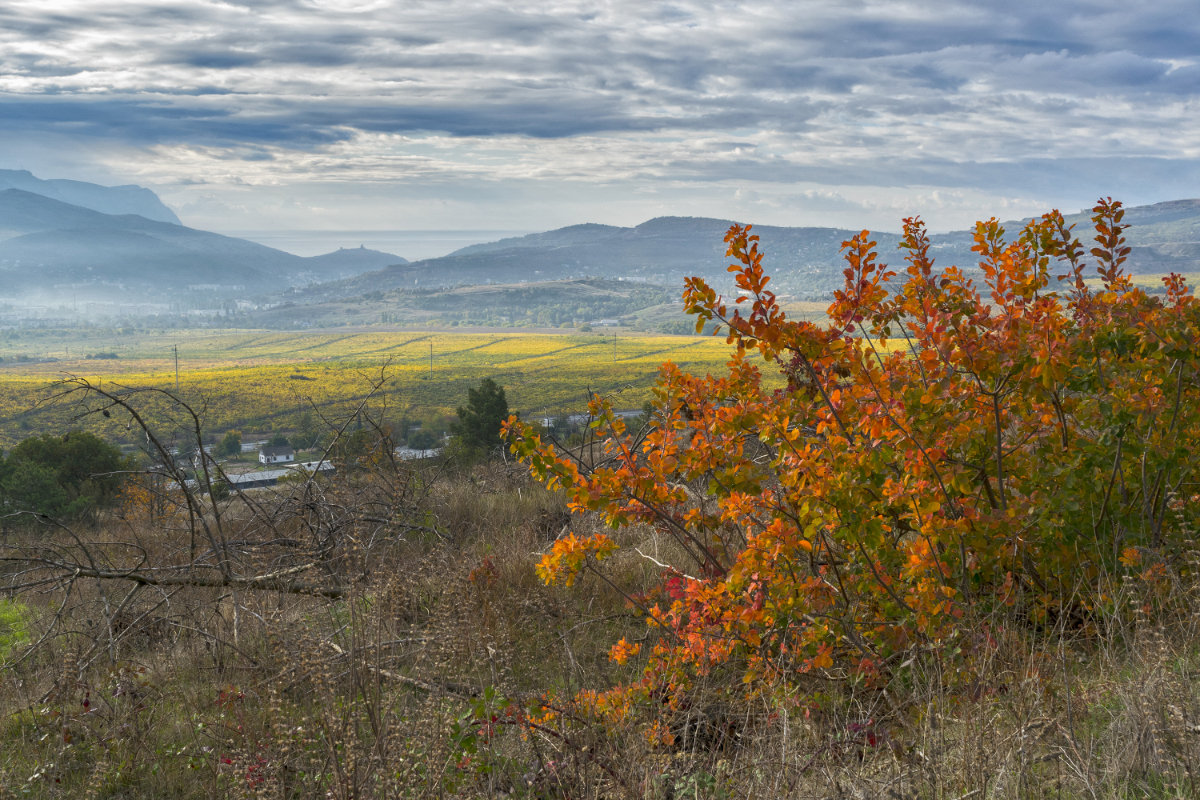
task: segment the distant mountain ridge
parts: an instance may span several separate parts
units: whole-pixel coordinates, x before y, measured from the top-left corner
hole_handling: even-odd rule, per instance
[[[363,275],[332,285],[312,288],[311,294],[325,297],[349,297],[383,289],[429,289],[478,284],[504,284],[592,278],[631,280],[667,286],[681,286],[684,278],[698,274],[722,285],[729,282],[723,237],[732,221],[693,217],[659,217],[633,227],[585,224],[463,248],[443,257],[422,260]],[[831,268],[840,263],[840,245],[858,231],[815,227],[793,228],[755,225],[753,232],[759,236],[777,284],[791,293],[820,295],[828,290]],[[874,234],[881,250],[894,250],[900,236],[882,232]],[[834,273],[840,280],[840,266]]]
[[[378,319],[395,316],[380,299],[415,304],[456,287],[540,285],[572,280],[575,294],[587,296],[580,281],[632,282],[679,291],[685,278],[698,274],[725,293],[732,289],[723,236],[733,221],[699,217],[660,216],[632,227],[587,223],[465,247],[445,256],[409,262],[399,256],[358,247],[305,258],[250,241],[187,227],[149,190],[134,186],[106,187],[74,181],[44,181],[20,170],[0,170],[0,316],[18,317],[21,304],[61,307],[64,296],[113,305],[147,304],[176,313],[228,314],[238,310],[288,305],[287,319],[311,325],[302,307],[376,305]],[[842,243],[859,232],[847,229],[755,225],[774,291],[797,300],[824,300],[842,284]],[[1132,273],[1200,272],[1200,201],[1191,198],[1126,209],[1132,253],[1127,266]],[[971,271],[977,262],[970,230],[934,235],[932,253],[940,265],[956,264]],[[502,294],[511,300],[508,318],[523,316],[513,309],[535,296],[514,288],[461,300],[465,311],[473,302],[484,306]],[[882,262],[903,266],[897,233],[871,232]],[[1092,243],[1087,211],[1067,217],[1087,247]],[[1005,223],[1011,239],[1022,226],[1020,221]],[[107,313],[164,313],[148,309]],[[322,312],[328,321],[340,312]]]
[[[409,263],[408,259],[392,254],[371,249],[361,246],[357,248],[341,248],[329,253],[305,258],[310,269],[325,275],[330,279],[336,278],[393,265]]]
[[[1146,274],[1174,272],[1185,273],[1200,272],[1200,199],[1184,199],[1126,208],[1123,223],[1128,226],[1124,234],[1132,251],[1124,267],[1130,274]],[[972,231],[959,231],[935,236],[934,254],[942,264],[975,265],[978,259],[970,250],[972,243]],[[1074,235],[1085,245],[1084,252],[1092,247],[1094,234],[1090,211],[1085,210],[1072,214],[1063,214],[1068,225],[1074,225]],[[1028,220],[1002,223],[1011,239]],[[947,261],[947,255],[953,255],[955,260]]]
[[[180,293],[202,293],[207,300],[222,301],[278,291],[283,286],[300,285],[343,278],[406,260],[398,256],[362,248],[305,258],[256,243],[133,214],[109,214],[21,189],[0,189],[0,273],[5,291],[0,300],[31,298],[40,303],[49,302],[65,288],[96,302],[138,302],[175,303],[188,299]]]
[[[300,293],[296,300],[304,303],[306,295],[325,300],[391,289],[421,290],[456,287],[460,285],[558,281],[585,278],[611,278],[682,288],[684,277],[699,275],[721,284],[729,282],[724,237],[731,221],[706,217],[657,217],[630,228],[596,224],[583,224],[458,249],[443,257],[414,261]],[[787,228],[756,224],[753,232],[761,237],[777,286],[793,293],[820,295],[827,291],[831,267],[840,263],[840,244],[858,231],[829,228]],[[880,248],[894,249],[900,238],[897,234],[877,233]],[[834,273],[840,278],[840,266]]]
[[[10,291],[44,289],[67,285],[129,296],[159,297],[193,285],[224,285],[259,291],[272,289],[272,278],[302,269],[303,259],[260,245],[139,216],[106,214],[17,189],[0,190],[0,236],[0,271],[6,272],[6,283]]]
[[[590,279],[635,281],[679,288],[687,276],[699,275],[724,292],[732,290],[723,236],[733,221],[692,217],[658,217],[633,227],[584,224],[462,248],[444,257],[427,259],[289,293],[288,300],[298,305],[339,301],[344,305],[382,292],[425,292],[475,285],[500,285]],[[824,300],[843,283],[842,243],[860,232],[856,230],[815,227],[755,226],[773,291],[801,300]],[[1200,200],[1181,200],[1126,209],[1127,237],[1133,249],[1126,268],[1132,273],[1200,272]],[[971,230],[934,235],[932,253],[940,266],[959,265],[972,274],[978,261]],[[898,233],[873,231],[880,260],[900,269],[904,264]],[[1068,216],[1085,245],[1090,246],[1092,233],[1088,211]],[[1024,221],[1004,222],[1010,238],[1018,233]]]
[[[602,241],[626,229],[615,226],[593,223],[583,223],[545,232],[535,233],[517,237],[508,237],[494,242],[471,245],[452,252],[448,256],[473,256],[512,249],[531,248],[540,248],[575,245],[588,241]]]
[[[158,197],[153,191],[136,185],[106,186],[80,181],[60,179],[41,180],[26,170],[0,170],[0,190],[19,189],[73,205],[109,214],[135,214],[150,220],[182,225],[179,219]]]

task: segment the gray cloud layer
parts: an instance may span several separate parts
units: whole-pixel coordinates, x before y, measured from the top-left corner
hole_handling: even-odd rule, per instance
[[[1200,19],[1191,0],[979,3],[973,0],[818,2],[575,2],[508,3],[483,0],[304,0],[137,2],[130,0],[46,0],[0,4],[0,142],[60,137],[85,147],[138,149],[142,174],[163,184],[233,180],[216,166],[233,164],[246,182],[356,180],[373,171],[380,180],[578,180],[688,183],[734,181],[894,187],[917,185],[1050,194],[1065,181],[1088,187],[1106,172],[1166,181],[1200,175]]]

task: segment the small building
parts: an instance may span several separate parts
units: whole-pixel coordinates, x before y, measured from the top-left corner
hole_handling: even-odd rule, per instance
[[[403,461],[409,461],[432,458],[439,456],[443,452],[443,447],[429,448],[425,449],[404,447],[396,447],[393,454],[399,459]]]
[[[294,448],[289,445],[276,446],[268,445],[263,445],[259,451],[259,461],[263,464],[281,464],[291,462],[295,460],[295,455]]]
[[[315,461],[289,465],[278,469],[253,472],[226,476],[232,489],[242,490],[274,486],[278,484],[280,479],[301,476],[329,475],[335,471],[334,465],[327,461]]]

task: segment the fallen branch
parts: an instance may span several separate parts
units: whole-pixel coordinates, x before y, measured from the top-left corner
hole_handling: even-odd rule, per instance
[[[224,587],[254,590],[269,590],[339,599],[344,598],[348,592],[347,586],[316,583],[293,580],[289,578],[317,566],[316,561],[257,576],[245,577],[224,574],[208,576],[189,571],[181,574],[175,571],[169,574],[157,574],[151,571],[111,569],[63,563],[44,559],[17,559],[7,558],[0,561],[19,561],[26,565],[37,563],[45,567],[61,570],[64,579],[92,578],[102,580],[125,580],[148,586]]]

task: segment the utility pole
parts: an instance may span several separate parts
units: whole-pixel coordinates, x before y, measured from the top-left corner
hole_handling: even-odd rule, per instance
[[[178,348],[177,344],[173,345],[175,365],[175,391],[178,396],[179,391],[179,369]]]
[[[429,347],[430,347],[429,366],[429,377],[431,381],[433,378],[433,343],[431,339]]]

